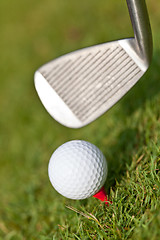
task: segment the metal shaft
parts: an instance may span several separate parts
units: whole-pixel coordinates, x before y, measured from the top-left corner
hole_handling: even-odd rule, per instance
[[[152,55],[152,36],[149,18],[146,5],[145,0],[126,0],[127,2],[129,12],[133,28],[134,32],[135,39],[136,41],[136,45],[137,45],[139,49],[137,49],[138,52],[143,59],[147,59],[146,60],[147,65],[149,65],[151,61]]]

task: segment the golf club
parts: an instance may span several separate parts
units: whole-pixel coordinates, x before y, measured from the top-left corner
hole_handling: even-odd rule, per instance
[[[35,87],[42,102],[46,109],[52,117],[65,126],[73,128],[79,128],[88,124],[96,119],[103,114],[127,93],[144,74],[148,68],[150,64],[152,56],[152,35],[145,0],[126,0],[134,33],[134,37],[101,44],[85,48],[62,56],[44,65],[37,70],[35,74]]]

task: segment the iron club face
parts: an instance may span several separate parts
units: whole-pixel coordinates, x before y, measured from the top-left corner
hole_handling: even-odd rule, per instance
[[[123,39],[102,44],[86,48],[67,54],[52,61],[44,65],[37,70],[35,74],[35,86],[38,94],[43,104],[52,117],[65,126],[73,128],[79,128],[84,126],[93,121],[104,113],[126,94],[144,74],[150,65],[152,54],[152,37],[148,15],[146,7],[145,0],[126,0],[134,32],[134,38]]]

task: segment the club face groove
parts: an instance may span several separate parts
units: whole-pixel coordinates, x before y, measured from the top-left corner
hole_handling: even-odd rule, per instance
[[[102,44],[76,51],[58,58],[46,64],[37,70],[35,77],[35,86],[39,96],[43,104],[52,117],[65,126],[73,128],[80,128],[90,123],[103,114],[128,92],[142,76],[148,68],[148,62],[137,53],[137,45],[135,51],[135,39],[131,38]]]

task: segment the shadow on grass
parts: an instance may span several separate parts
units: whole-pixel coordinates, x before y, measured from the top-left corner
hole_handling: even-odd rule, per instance
[[[138,153],[140,148],[145,144],[144,134],[140,134],[137,128],[133,129],[134,128],[127,128],[119,134],[118,138],[116,139],[116,143],[110,148],[108,153],[108,148],[104,154],[105,156],[112,160],[108,162],[108,167],[109,169],[108,174],[107,181],[105,185],[108,195],[109,194],[110,188],[114,188],[116,181],[120,182],[121,178],[126,176],[127,165],[130,166],[132,162],[134,156]],[[159,94],[160,90],[160,73],[159,75],[160,68],[160,64],[159,51],[154,56],[151,67],[148,71],[144,76],[142,80],[121,100],[120,107],[122,114],[127,116],[131,116],[137,109],[145,107],[146,102],[151,100]]]
[[[104,151],[104,155],[111,161],[108,161],[108,170],[109,168],[107,180],[105,186],[107,192],[109,195],[110,187],[114,188],[116,184],[116,182],[120,182],[120,181],[126,174],[127,166],[130,166],[132,162],[133,156],[136,154],[138,146],[138,136],[137,129],[129,129],[129,128],[124,131],[120,133],[117,139],[115,144],[105,153]]]

